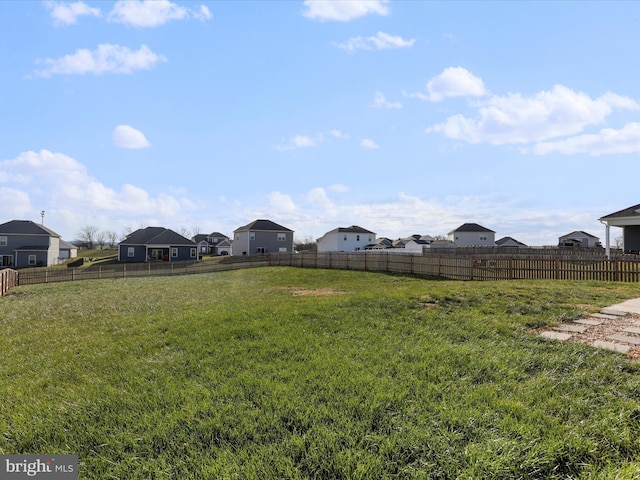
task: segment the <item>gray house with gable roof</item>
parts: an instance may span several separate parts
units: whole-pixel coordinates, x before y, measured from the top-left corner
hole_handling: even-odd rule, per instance
[[[293,238],[294,232],[289,229],[269,220],[263,219],[258,219],[242,227],[237,228],[234,232],[234,237],[231,245],[232,255],[251,255],[271,253],[292,253],[294,250]]]
[[[24,267],[51,266],[60,263],[61,236],[44,226],[28,220],[13,220],[0,225],[0,267],[20,268]]]
[[[147,227],[133,232],[118,244],[118,261],[122,262],[185,261],[189,260],[194,261],[198,259],[197,247],[196,243],[173,231],[162,227]]]

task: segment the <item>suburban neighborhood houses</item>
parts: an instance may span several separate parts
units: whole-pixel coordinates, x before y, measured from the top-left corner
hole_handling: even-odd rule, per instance
[[[293,230],[267,219],[257,219],[250,223],[235,229],[231,238],[222,233],[197,234],[190,238],[163,227],[144,227],[127,234],[117,246],[117,257],[119,262],[161,262],[198,261],[205,255],[226,255],[243,256],[276,253],[296,253]],[[530,247],[509,235],[495,240],[496,231],[477,223],[465,223],[450,231],[445,237],[416,234],[394,240],[384,237],[378,237],[376,232],[360,226],[337,227],[327,232],[316,240],[315,246],[318,252],[386,252],[420,254],[445,248],[541,248]],[[0,268],[50,267],[77,257],[78,245],[62,239],[59,234],[41,224],[26,220],[12,220],[0,225]],[[640,204],[603,216],[598,220],[606,226],[605,253],[608,257],[612,250],[610,226],[622,228],[622,235],[615,238],[615,249],[623,253],[639,254],[640,250]],[[557,247],[567,249],[602,249],[600,238],[590,233],[579,230],[559,236]]]

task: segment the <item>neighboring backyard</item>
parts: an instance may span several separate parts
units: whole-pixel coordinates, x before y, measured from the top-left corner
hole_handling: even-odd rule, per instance
[[[77,453],[80,458],[80,479],[307,479],[423,478],[427,479],[552,478],[626,479],[640,477],[640,365],[621,355],[575,343],[547,341],[532,333],[537,328],[576,318],[609,305],[640,296],[640,284],[575,281],[532,281],[455,282],[366,272],[278,267],[269,267],[196,275],[68,282],[12,288],[0,302],[0,453]]]

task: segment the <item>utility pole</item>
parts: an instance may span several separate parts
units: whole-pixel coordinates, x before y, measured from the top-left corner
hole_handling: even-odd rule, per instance
[[[43,209],[40,213],[41,217],[41,224],[43,225],[44,220],[44,216],[45,212]]]

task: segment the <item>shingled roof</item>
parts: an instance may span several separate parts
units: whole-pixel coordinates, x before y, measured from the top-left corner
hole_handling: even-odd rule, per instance
[[[57,237],[61,236],[46,227],[29,220],[13,220],[0,225],[0,234],[32,235],[43,235]]]
[[[636,217],[640,217],[640,204],[632,206],[616,212],[609,214],[600,218],[602,220],[616,218]]]
[[[286,231],[291,232],[293,231],[272,221],[264,219],[258,219],[242,227],[237,228],[234,232],[251,231]]]
[[[339,227],[332,230],[326,233],[350,233],[371,234],[375,234],[375,232],[370,231],[356,225],[353,225],[349,227]]]
[[[169,229],[162,227],[145,227],[147,228],[137,230],[133,232],[124,240],[119,245],[195,245],[194,242],[179,234]]]
[[[494,231],[480,225],[476,223],[466,223],[448,233],[461,232],[488,232],[495,233]]]

